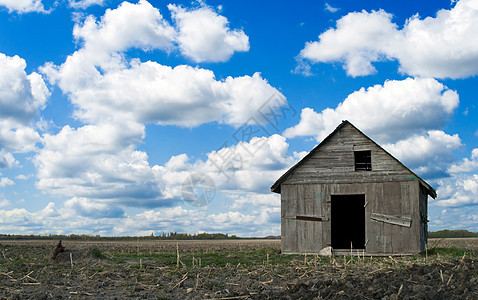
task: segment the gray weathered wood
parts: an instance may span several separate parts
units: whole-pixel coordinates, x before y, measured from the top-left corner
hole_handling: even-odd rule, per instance
[[[379,146],[349,123],[343,124],[297,166],[281,177],[279,187],[275,187],[281,194],[281,233],[283,253],[317,253],[323,248],[331,245],[331,195],[365,195],[365,231],[366,255],[405,254],[417,253],[425,249],[427,237],[427,195],[436,195],[432,188]],[[354,151],[371,150],[372,171],[355,171],[354,162]],[[357,224],[348,224],[352,227]]]
[[[378,214],[372,214],[370,218],[371,219],[377,221],[400,226],[406,227],[410,227],[411,225],[411,219],[405,218],[396,217],[388,215]]]

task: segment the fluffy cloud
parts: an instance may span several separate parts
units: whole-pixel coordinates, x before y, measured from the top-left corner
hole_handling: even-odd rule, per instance
[[[10,201],[6,200],[8,199],[4,199],[0,201],[0,208],[5,207],[10,205]]]
[[[19,209],[17,208],[10,210],[0,210],[0,229],[3,232],[16,233],[20,234],[33,233],[48,232],[51,228],[58,227],[58,232],[62,232],[62,227],[66,226],[64,221],[60,223],[56,221],[62,216],[58,212],[53,202],[50,202],[46,207],[39,211],[35,212],[30,212],[23,208]]]
[[[238,211],[214,214],[204,210],[188,209],[178,206],[145,211],[131,216],[123,215],[120,211],[112,213],[118,216],[100,214],[92,218],[98,210],[103,211],[105,207],[89,203],[85,205],[81,199],[73,200],[66,202],[65,207],[58,207],[51,202],[42,210],[35,212],[31,212],[25,209],[0,210],[0,230],[4,233],[29,233],[80,234],[123,235],[149,235],[153,232],[157,233],[174,231],[183,232],[225,232],[242,236],[263,236],[280,234],[280,225],[275,221],[280,215],[280,208],[266,208],[260,211],[245,213]]]
[[[17,160],[15,159],[11,153],[4,151],[6,150],[1,149],[0,152],[0,169],[3,169],[10,168],[19,164]]]
[[[10,13],[14,12],[23,13],[35,12],[46,13],[47,11],[45,10],[41,0],[0,0],[0,6],[4,6],[8,9]]]
[[[159,49],[169,51],[175,49],[177,44],[181,53],[196,62],[221,62],[226,61],[237,51],[249,51],[249,43],[248,36],[241,30],[231,30],[228,26],[228,20],[223,16],[219,15],[209,7],[205,5],[195,9],[186,9],[179,6],[170,4],[168,7],[177,28],[172,27],[168,22],[164,20],[159,10],[155,8],[145,0],[141,0],[136,4],[124,2],[116,9],[112,10],[108,9],[98,23],[94,16],[87,17],[83,24],[76,24],[73,32],[75,39],[83,41],[85,51],[91,55],[90,60],[103,61],[105,54],[120,52],[132,47],[146,50]],[[70,5],[81,7],[94,4],[101,4],[103,1],[70,1]]]
[[[194,162],[185,154],[172,157],[164,166],[148,166],[146,153],[132,150],[134,144],[119,147],[115,137],[124,132],[124,128],[101,127],[92,125],[76,130],[66,127],[56,136],[45,135],[45,145],[35,159],[38,170],[38,188],[60,195],[86,198],[97,203],[118,204],[134,206],[156,206],[169,205],[182,198],[182,185],[189,176],[196,172],[207,174],[221,191],[232,191],[268,193],[270,185],[288,168],[298,160],[298,154],[294,157],[287,155],[288,145],[283,137],[276,135],[266,138],[254,138],[249,142],[241,142],[233,146],[210,152],[206,161],[198,160]],[[93,139],[89,134],[93,130],[96,134]],[[69,144],[67,150],[62,146]],[[249,151],[255,149],[254,155]],[[73,203],[79,203],[78,199]]]
[[[114,232],[121,235],[131,234],[131,232],[140,232],[144,235],[149,235],[151,231],[158,232],[169,231],[170,228],[177,228],[179,232],[224,232],[241,236],[255,236],[280,235],[280,227],[277,223],[273,222],[277,215],[280,216],[280,208],[267,208],[263,210],[247,213],[233,210],[225,213],[209,214],[205,211],[186,209],[178,206],[176,207],[146,211],[129,218],[115,227]]]
[[[352,76],[361,76],[370,74],[375,72],[375,68],[370,63],[385,59],[384,49],[388,49],[390,41],[397,35],[396,30],[396,25],[391,23],[392,15],[380,10],[380,11],[369,13],[364,11],[359,13],[350,13],[337,21],[336,29],[331,29],[323,33],[319,37],[320,42],[309,42],[299,54],[299,58],[307,59],[315,63],[320,62],[328,63],[338,61],[343,61],[348,74]]]
[[[49,96],[49,92],[41,76],[34,72],[28,76],[25,71],[26,65],[25,60],[17,56],[10,57],[0,53],[0,119],[8,119],[23,124],[27,123],[33,118],[38,115],[40,109],[45,107],[46,101]]]
[[[337,12],[339,9],[332,6],[328,3],[326,1],[325,6],[325,10],[330,12],[333,13]]]
[[[455,7],[449,10],[440,10],[434,18],[428,17],[422,20],[416,15],[407,20],[403,28],[399,30],[397,25],[392,22],[392,15],[382,10],[369,12],[365,11],[350,13],[338,20],[335,28],[327,30],[319,36],[319,41],[309,42],[299,54],[299,59],[307,60],[316,63],[343,62],[347,73],[352,76],[360,76],[372,74],[376,71],[371,63],[383,60],[397,60],[400,64],[400,71],[415,76],[426,76],[440,78],[464,78],[478,74],[478,42],[474,35],[478,30],[478,3],[474,0],[462,0],[455,3]]]
[[[284,137],[277,135],[273,135],[267,138],[265,137],[254,137],[248,142],[239,142],[238,144],[208,153],[206,161],[199,160],[191,162],[189,157],[185,154],[173,157],[163,166],[157,167],[166,186],[165,194],[169,197],[179,197],[181,194],[181,186],[185,179],[192,173],[199,172],[210,176],[216,187],[222,191],[233,191],[263,193],[269,193],[269,189],[273,182],[298,160],[299,154],[292,156],[288,155],[288,145]]]
[[[72,102],[76,104],[79,109],[74,114],[83,121],[95,123],[101,120],[131,120],[139,122],[176,125],[190,127],[213,121],[239,126],[257,114],[258,108],[268,99],[278,91],[257,73],[252,76],[229,77],[222,81],[216,81],[213,71],[182,65],[174,67],[164,66],[152,61],[142,63],[136,60],[127,68],[108,72],[102,75],[95,69],[94,76],[84,80],[78,77],[76,72],[69,72],[70,66],[64,66],[58,75],[62,77],[60,85],[64,91],[70,94]]]
[[[367,89],[363,88],[351,94],[334,109],[328,108],[319,113],[310,108],[302,109],[300,123],[286,130],[283,135],[289,138],[300,136],[315,136],[318,142],[331,133],[342,120],[348,120],[365,132],[379,143],[392,143],[409,137],[413,135],[423,135],[429,130],[443,127],[446,121],[453,113],[459,102],[458,94],[435,80],[428,78],[409,78],[402,81],[387,81],[383,85],[376,85]]]
[[[125,212],[121,208],[103,203],[97,203],[85,198],[77,198],[75,197],[65,202],[65,209],[73,211],[71,213],[85,217],[92,218],[120,218],[125,217]]]
[[[280,208],[281,203],[280,200],[280,195],[275,193],[265,194],[261,194],[248,193],[244,194],[231,194],[227,196],[233,201],[231,208],[236,209],[243,210],[251,207],[251,205],[255,209],[260,208],[258,209],[267,208]]]
[[[145,50],[156,49],[162,49],[166,50],[172,48],[175,35],[175,30],[163,18],[159,10],[155,8],[148,2],[144,0],[140,0],[136,5],[128,2],[124,2],[117,8],[112,10],[108,8],[101,20],[97,22],[95,17],[91,15],[87,17],[83,24],[76,24],[72,33],[76,39],[83,41],[83,46],[82,51],[88,54],[89,62],[98,65],[104,58],[112,53],[123,51],[130,48],[137,48]]]
[[[458,207],[465,205],[474,205],[478,204],[478,174],[475,173],[478,171],[478,149],[473,149],[470,158],[465,158],[460,162],[451,164],[447,171],[450,175],[450,177],[439,181],[439,187],[437,191],[438,195],[438,200],[435,205],[442,206]]]
[[[110,231],[115,226],[111,223],[118,222],[118,219],[113,219],[109,223],[107,219],[102,219],[86,218],[76,214],[72,214],[71,209],[57,208],[53,202],[49,202],[46,207],[39,211],[35,212],[31,212],[25,209],[0,210],[0,230],[6,233],[29,234],[27,233],[40,234],[49,233],[58,234],[87,233],[96,232],[100,234],[105,234]]]
[[[85,9],[91,6],[96,5],[103,6],[105,1],[106,0],[69,0],[69,6],[76,9]]]
[[[77,108],[75,115],[84,122],[95,123],[99,120],[115,121],[124,119],[144,123],[150,122],[191,127],[204,123],[216,121],[237,126],[242,124],[255,115],[258,108],[273,95],[279,92],[257,73],[251,76],[229,77],[223,80],[216,80],[213,71],[182,65],[173,68],[154,62],[141,62],[137,59],[127,60],[122,52],[130,48],[170,50],[176,37],[175,31],[162,17],[159,11],[144,0],[136,4],[124,3],[114,10],[108,10],[98,23],[92,15],[86,19],[83,24],[75,26],[74,36],[83,42],[82,48],[69,56],[61,66],[47,64],[41,69],[48,77],[52,83],[58,83],[60,87],[70,98]],[[191,23],[198,18],[201,24],[210,22],[217,27],[214,32],[216,44],[224,44],[225,50],[214,44],[214,48],[228,54],[214,54],[222,59],[231,55],[229,42],[235,45],[234,39],[230,36],[243,35],[226,28],[226,19],[204,7],[189,12],[179,7],[171,6],[180,28],[178,35],[181,39],[184,24],[186,33]],[[179,44],[185,47],[190,41],[186,39]],[[192,46],[187,46],[195,51],[198,41]],[[203,34],[210,31],[202,30]]]
[[[139,48],[145,51],[155,49],[170,51],[177,36],[181,36],[182,30],[189,31],[190,22],[200,21],[213,28],[217,39],[224,38],[225,48],[222,55],[233,55],[228,49],[236,44],[232,36],[244,37],[242,31],[231,31],[227,26],[227,20],[203,6],[197,10],[186,10],[172,5],[179,30],[177,34],[157,10],[144,0],[137,4],[123,3],[116,9],[107,11],[99,21],[90,16],[81,24],[75,26],[74,35],[77,40],[82,42],[80,49],[68,57],[62,65],[47,64],[42,69],[52,83],[57,83],[75,106],[74,116],[87,125],[77,128],[66,126],[57,134],[44,134],[43,146],[35,157],[34,162],[38,171],[36,187],[49,193],[73,198],[67,202],[67,208],[81,215],[114,216],[121,213],[117,210],[107,211],[108,205],[122,205],[140,207],[152,207],[171,206],[182,198],[181,186],[191,173],[200,172],[211,176],[219,188],[227,190],[268,191],[272,178],[279,176],[285,166],[293,162],[294,158],[287,155],[288,145],[283,137],[257,138],[209,153],[206,161],[199,160],[192,162],[186,154],[175,156],[163,166],[149,166],[147,153],[135,149],[144,139],[144,123],[177,125],[190,127],[213,121],[238,126],[256,116],[258,108],[274,96],[281,99],[279,106],[285,104],[283,96],[257,73],[253,75],[216,80],[213,71],[182,65],[171,67],[150,61],[146,62],[127,58],[124,52],[131,48]],[[231,174],[225,175],[212,161],[212,157],[226,152],[234,152],[236,160],[241,155],[249,160],[230,166],[221,160],[221,167]],[[262,147],[252,155],[247,150],[258,144]]]
[[[33,177],[33,174],[27,174],[29,175],[22,174],[20,174],[15,177],[18,180],[27,180],[32,177]]]
[[[471,157],[470,159],[466,158],[464,158],[462,162],[452,164],[448,170],[448,172],[453,174],[460,173],[464,173],[476,171],[478,170],[478,148],[476,148],[472,150]]]
[[[136,122],[122,125],[116,124],[89,125],[76,129],[66,126],[56,135],[45,134],[43,141],[43,147],[35,157],[34,162],[38,170],[36,187],[52,194],[87,199],[95,203],[146,207],[170,206],[182,198],[182,184],[192,173],[199,172],[209,175],[217,188],[223,191],[234,191],[268,193],[270,185],[297,160],[300,154],[293,156],[288,155],[288,145],[283,137],[276,135],[269,137],[253,138],[248,142],[243,142],[208,153],[207,161],[199,160],[193,161],[185,154],[174,156],[163,166],[149,166],[147,154],[134,148],[141,142],[144,135],[144,127]],[[89,211],[84,207],[74,206],[84,212]],[[79,199],[73,203],[80,203]]]
[[[40,142],[41,138],[37,131],[32,127],[32,123],[39,115],[39,113],[45,106],[50,93],[40,75],[34,72],[28,75],[25,71],[26,65],[25,60],[17,56],[10,57],[0,53],[0,168],[9,168],[18,164],[11,153],[24,153],[36,150],[36,144]]]
[[[243,52],[249,50],[249,40],[247,35],[241,30],[230,30],[228,27],[228,20],[224,17],[216,13],[210,8],[204,6],[198,9],[192,10],[188,10],[176,5],[171,4],[167,6],[170,10],[178,28],[178,35],[177,40],[182,54],[197,62],[221,62],[226,61],[237,51]]]
[[[449,180],[443,180],[439,182],[440,185],[437,191],[438,197],[436,205],[441,206],[448,206],[455,207],[467,205],[474,205],[478,204],[478,174],[466,175],[461,174],[457,174],[452,176]]]
[[[467,206],[465,210],[463,207],[455,207],[449,206],[445,208],[441,206],[437,206],[432,204],[433,205],[429,208],[430,212],[429,216],[433,214],[434,217],[430,217],[429,229],[433,231],[438,230],[447,229],[451,230],[456,229],[465,229],[471,231],[478,231],[478,206]]]
[[[175,156],[162,166],[148,164],[148,154],[136,149],[145,137],[145,123],[167,124],[191,127],[213,121],[238,126],[256,116],[258,108],[273,96],[284,99],[282,95],[257,73],[251,76],[231,77],[216,81],[213,71],[184,65],[172,67],[149,61],[145,62],[127,57],[126,50],[137,48],[147,51],[157,49],[170,53],[179,42],[179,49],[208,61],[216,59],[205,58],[197,48],[202,40],[187,40],[191,24],[198,21],[211,29],[216,43],[217,57],[221,62],[227,59],[236,51],[246,51],[247,37],[242,31],[229,29],[227,20],[206,7],[200,7],[197,11],[171,6],[177,26],[177,31],[164,20],[158,10],[144,0],[137,4],[123,3],[116,9],[107,11],[100,21],[91,16],[75,26],[74,33],[80,47],[61,65],[46,64],[41,70],[53,84],[57,84],[75,106],[74,116],[85,124],[77,128],[65,126],[57,134],[44,134],[42,146],[33,160],[38,172],[37,188],[54,195],[70,198],[62,208],[55,209],[62,216],[70,216],[74,221],[72,231],[81,232],[85,223],[100,234],[140,234],[157,229],[166,231],[171,228],[184,231],[215,229],[221,231],[229,229],[237,233],[247,223],[256,224],[258,232],[271,232],[267,225],[268,220],[277,220],[278,207],[248,214],[237,212],[197,216],[197,210],[191,211],[173,205],[181,199],[183,182],[194,172],[201,172],[211,177],[220,191],[268,192],[273,180],[298,159],[287,154],[288,146],[284,138],[277,135],[268,138],[258,137],[231,146],[223,145],[220,150],[210,152],[207,159],[193,161],[185,154]],[[125,216],[122,206],[158,208],[136,216]],[[197,223],[187,227],[172,227],[180,216],[192,221],[191,214],[196,214]],[[23,211],[18,213],[26,215],[43,226],[49,225],[38,216]],[[223,160],[230,153],[234,154],[234,161]],[[223,221],[231,225],[223,230]]]
[[[402,81],[387,81],[383,85],[378,85],[352,93],[334,109],[328,108],[319,113],[310,108],[303,108],[299,124],[286,130],[283,135],[290,138],[298,136],[313,136],[319,141],[326,137],[343,120],[348,120],[377,142],[407,166],[422,176],[428,178],[447,177],[447,170],[450,164],[455,160],[453,152],[462,146],[461,140],[457,134],[449,135],[439,129],[444,127],[446,121],[453,113],[459,102],[458,94],[432,78],[409,78]]]
[[[65,196],[99,199],[105,203],[119,203],[127,205],[146,206],[159,206],[171,203],[162,201],[159,174],[155,169],[150,167],[146,153],[134,150],[137,144],[141,142],[144,135],[144,126],[136,123],[129,123],[125,124],[112,124],[88,125],[75,130],[66,125],[57,135],[46,134],[43,141],[43,147],[36,156],[34,161],[38,171],[38,178],[37,187],[50,193]]]
[[[39,212],[33,213],[23,210],[0,211],[0,215],[8,216],[0,227],[5,232],[18,232],[19,228],[25,232],[83,233],[82,232],[114,235],[148,234],[152,231],[159,232],[172,230],[186,232],[227,232],[231,234],[264,236],[279,234],[280,207],[278,195],[269,195],[269,188],[273,181],[295,162],[303,153],[291,157],[287,154],[288,146],[283,137],[276,135],[266,138],[257,138],[208,153],[206,161],[198,160],[194,162],[185,154],[172,157],[164,166],[149,166],[144,153],[136,151],[139,157],[134,161],[128,160],[129,156],[113,153],[122,148],[131,149],[123,151],[128,155],[132,153],[133,145],[141,139],[142,127],[138,125],[137,132],[128,138],[121,136],[128,132],[123,128],[116,128],[106,125],[89,125],[75,130],[67,126],[57,135],[45,135],[43,148],[34,160],[38,167],[39,188],[57,195],[73,195],[60,209],[52,205]],[[187,177],[196,172],[203,172],[212,178],[217,186],[232,203],[230,212],[208,214],[206,209],[187,209],[177,206],[149,210],[133,216],[127,216],[118,205],[145,206],[162,206],[169,199],[180,199],[182,185]],[[60,228],[56,224],[63,224],[61,220],[68,220],[67,225]],[[258,196],[255,192],[266,193]]]
[[[401,140],[394,144],[385,144],[383,147],[407,166],[423,177],[431,178],[441,176],[446,176],[446,172],[448,167],[455,159],[452,151],[462,147],[461,140],[457,134],[451,136],[439,130],[429,130],[424,136],[416,135],[404,140]]]
[[[0,179],[0,187],[3,187],[15,185],[15,182],[12,180],[8,178],[4,177],[3,177],[1,178]]]
[[[0,120],[0,150],[4,151],[8,151],[20,153],[24,153],[36,150],[36,144],[40,142],[41,138],[37,131],[30,127],[26,126],[7,120]],[[7,159],[7,154],[4,154],[3,158]]]

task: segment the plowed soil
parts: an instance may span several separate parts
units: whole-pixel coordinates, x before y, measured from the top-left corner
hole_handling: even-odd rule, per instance
[[[444,247],[440,250],[430,250],[428,254],[403,257],[324,257],[299,255],[295,256],[279,254],[280,240],[184,241],[175,242],[155,241],[115,242],[62,241],[67,250],[54,261],[49,258],[58,241],[0,241],[0,299],[57,299],[62,298],[85,299],[307,299],[478,299],[478,262],[474,258],[478,244],[477,239],[458,239],[454,240],[430,240],[430,247]],[[451,247],[463,248],[466,252]]]

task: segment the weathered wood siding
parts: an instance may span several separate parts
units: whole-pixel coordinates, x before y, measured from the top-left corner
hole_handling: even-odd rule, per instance
[[[283,183],[287,184],[306,183],[338,183],[371,182],[402,181],[417,180],[417,178],[405,167],[355,129],[353,126],[347,124],[328,140],[320,149],[307,158],[301,166],[295,169]],[[372,171],[355,171],[354,156],[354,151],[371,150],[372,160]]]
[[[419,253],[422,249],[423,238],[420,234],[423,229],[420,220],[420,211],[418,199],[419,181],[406,181],[404,182],[397,182],[354,184],[283,184],[281,197],[282,245],[282,253],[316,253],[325,247],[331,245],[331,195],[346,195],[365,194],[365,227],[366,253],[370,255],[377,254],[396,254]],[[410,227],[397,225],[371,219],[373,215],[385,215],[407,220],[411,220]],[[297,220],[297,216],[319,217],[322,221],[311,221]]]
[[[420,212],[420,249],[422,252],[425,251],[425,248],[427,244],[428,234],[428,196],[426,190],[423,186],[420,186],[419,208]]]
[[[331,245],[331,195],[365,194],[365,225],[366,253],[370,255],[379,254],[408,254],[423,251],[426,243],[426,222],[422,222],[423,216],[426,216],[427,202],[427,195],[416,176],[350,125],[346,125],[334,135],[301,165],[295,169],[281,185],[281,193],[282,249],[283,253],[316,253],[325,247]],[[354,152],[358,150],[371,150],[372,158],[372,171],[354,171]],[[312,217],[311,220],[297,220],[297,217]]]
[[[285,225],[281,227],[282,249],[284,253],[315,253],[331,242],[330,237],[330,194],[328,186],[314,185],[284,185],[281,194],[281,222]],[[321,221],[297,220],[297,216],[321,218]]]

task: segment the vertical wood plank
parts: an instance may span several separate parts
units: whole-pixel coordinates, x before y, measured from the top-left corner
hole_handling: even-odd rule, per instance
[[[420,181],[411,172],[350,125],[346,125],[310,156],[306,162],[298,167],[281,186],[281,234],[284,251],[295,252],[315,252],[331,243],[331,195],[365,194],[365,236],[368,241],[366,249],[367,253],[413,253],[423,249],[426,239],[426,226],[421,219],[427,215],[427,195],[420,192]],[[354,150],[370,150],[372,154],[372,171],[354,171]],[[412,218],[411,227],[409,228],[371,220],[370,217],[372,213]],[[297,215],[312,216],[323,218],[322,222],[294,220]]]
[[[410,251],[416,252],[420,252],[420,223],[419,219],[420,215],[419,206],[419,200],[417,199],[419,194],[419,181],[414,181],[410,183],[410,192],[412,196],[410,200],[411,214],[412,215],[411,234],[410,240],[408,244],[410,248]]]

